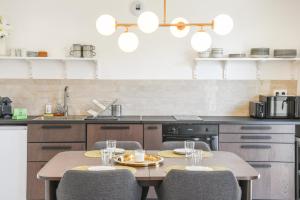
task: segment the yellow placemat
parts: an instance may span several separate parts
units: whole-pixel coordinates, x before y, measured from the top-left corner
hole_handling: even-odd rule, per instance
[[[101,156],[101,150],[91,150],[93,151],[88,151],[84,153],[85,156],[91,158],[100,158]],[[130,153],[132,153],[132,151],[128,150],[127,151],[126,149],[125,154]]]
[[[185,170],[185,167],[187,166],[181,165],[174,165],[170,166],[164,167],[164,171],[167,173],[172,170]],[[230,169],[223,166],[206,166],[212,168],[214,172],[215,171],[230,171]]]
[[[136,173],[136,169],[132,167],[122,166],[112,166],[116,169],[126,169],[133,173],[134,174]],[[72,169],[72,170],[87,171],[88,171],[88,168],[92,166],[79,166]]]
[[[101,156],[101,151],[99,150],[94,150],[92,151],[88,151],[84,153],[85,156],[91,158],[100,158]]]
[[[180,155],[175,153],[171,150],[165,150],[163,151],[159,151],[158,154],[159,156],[167,158],[183,158],[186,156],[184,155]],[[212,157],[213,155],[213,153],[206,151],[202,151],[203,158],[205,158]]]

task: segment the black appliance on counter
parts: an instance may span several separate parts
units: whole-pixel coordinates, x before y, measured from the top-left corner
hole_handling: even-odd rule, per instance
[[[11,99],[7,97],[0,97],[0,118],[9,119],[11,119],[13,114],[12,111],[12,107],[11,103],[12,103]]]
[[[187,140],[202,141],[207,143],[213,151],[217,151],[219,149],[218,140],[218,131],[219,133],[218,125],[195,124],[179,123],[172,123],[170,124],[163,124],[162,126],[162,130],[163,142],[168,141],[183,141]]]
[[[300,97],[296,96],[266,96],[260,95],[259,98],[259,102],[250,102],[249,109],[249,115],[252,117],[256,118],[277,119],[275,118],[284,119],[291,119],[300,118]]]

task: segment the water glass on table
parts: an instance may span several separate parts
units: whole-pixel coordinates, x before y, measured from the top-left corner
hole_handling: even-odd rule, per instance
[[[101,164],[104,166],[109,166],[111,164],[111,160],[112,156],[110,155],[112,155],[110,150],[104,149],[101,151]]]
[[[116,146],[117,141],[115,140],[107,140],[106,143],[106,149],[108,150],[113,154],[115,152]]]
[[[201,162],[203,158],[203,154],[202,150],[194,150],[191,157],[191,165],[194,166],[200,166],[201,164]]]
[[[191,157],[193,152],[194,152],[195,144],[195,142],[193,141],[185,141],[184,144],[185,151],[186,157]]]

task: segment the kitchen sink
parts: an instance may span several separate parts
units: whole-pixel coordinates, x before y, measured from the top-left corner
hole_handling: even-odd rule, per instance
[[[33,119],[34,120],[55,120],[53,121],[58,120],[83,120],[87,117],[83,115],[73,115],[71,116],[40,116]]]

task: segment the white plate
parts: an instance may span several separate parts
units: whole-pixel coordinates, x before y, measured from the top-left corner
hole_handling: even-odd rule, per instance
[[[185,169],[189,171],[213,171],[213,169],[209,167],[201,166],[186,166]]]
[[[184,155],[186,154],[186,152],[184,148],[177,148],[179,149],[174,149],[173,152],[177,154]]]
[[[125,149],[120,148],[116,148],[114,154],[124,154],[125,153]]]
[[[120,148],[116,148],[115,150],[115,154],[121,154],[125,153],[125,149]]]
[[[87,169],[90,171],[104,171],[111,170],[115,170],[115,167],[111,166],[92,166]]]

